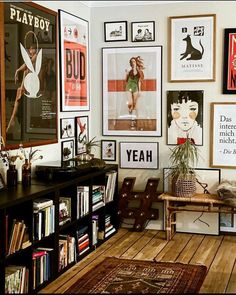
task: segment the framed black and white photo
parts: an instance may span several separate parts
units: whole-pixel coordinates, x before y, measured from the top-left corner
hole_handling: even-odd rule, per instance
[[[120,168],[135,169],[158,169],[159,167],[159,143],[157,142],[120,142]]]
[[[167,91],[167,145],[174,145],[183,143],[187,137],[191,138],[192,142],[198,145],[203,146],[203,90],[174,90],[172,91]]]
[[[202,194],[207,193],[212,194],[216,194],[217,192],[217,187],[219,186],[221,179],[221,170],[216,168],[195,168],[194,170],[196,174],[196,193]],[[171,169],[173,168],[163,168],[163,192],[165,192],[172,193],[171,184]]]
[[[210,167],[231,168],[236,168],[236,156],[235,137],[236,133],[235,129],[236,123],[236,102],[219,102],[215,103],[211,103],[211,129],[210,160]]]
[[[61,158],[62,162],[70,160],[73,158],[74,158],[74,140],[68,140],[66,141],[62,141],[61,144]]]
[[[75,125],[74,118],[61,118],[60,121],[61,124],[60,129],[60,138],[63,139],[70,138],[75,136]]]
[[[216,32],[216,14],[208,14],[206,15],[199,15],[177,16],[169,17],[170,29],[170,82],[185,82],[200,81],[204,82],[211,81],[215,81],[215,58],[216,42],[215,38]]]
[[[116,141],[114,140],[101,140],[101,159],[107,161],[116,161]]]
[[[76,135],[76,155],[78,155],[86,152],[86,143],[89,139],[89,117],[87,116],[77,116],[79,117],[75,117]]]
[[[102,49],[103,55],[103,135],[120,136],[162,136],[162,46],[142,46],[138,47],[111,47]],[[134,71],[138,71],[138,75],[134,78]]]
[[[61,111],[88,111],[90,108],[89,81],[89,25],[88,21],[65,11],[59,9],[59,48],[60,60],[59,64],[61,65],[60,72],[61,84]]]
[[[123,41],[127,41],[128,40],[127,27],[127,21],[117,21],[113,22],[105,22],[104,25],[104,36],[105,42]]]
[[[134,42],[146,42],[155,41],[155,22],[153,21],[145,21],[143,22],[132,22],[131,25],[131,41]]]

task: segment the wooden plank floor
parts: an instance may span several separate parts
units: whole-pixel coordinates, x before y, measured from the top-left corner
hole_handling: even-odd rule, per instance
[[[74,266],[64,273],[56,280],[38,293],[45,293],[49,294],[56,293],[63,293],[76,281],[89,270],[97,265],[106,257],[111,256],[129,259],[151,260],[177,262],[193,264],[203,264],[207,266],[208,270],[207,275],[199,293],[236,293],[236,267],[235,263],[236,255],[236,236],[222,235],[216,236],[176,233],[171,241],[167,242],[163,231],[145,230],[141,232],[133,232],[122,227],[113,237],[83,259]]]

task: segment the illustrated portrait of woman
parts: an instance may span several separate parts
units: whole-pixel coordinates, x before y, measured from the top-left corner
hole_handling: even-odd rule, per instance
[[[203,145],[203,91],[167,91],[167,144],[172,145],[184,143],[188,136],[196,145]]]
[[[129,61],[130,67],[132,68],[128,71],[126,68],[126,80],[125,78],[126,84],[125,89],[127,93],[127,102],[128,110],[130,115],[134,115],[135,117],[132,116],[133,122],[131,122],[131,129],[135,128],[135,124],[134,119],[139,117],[138,116],[138,110],[137,105],[138,99],[141,95],[141,84],[144,78],[144,72],[143,74],[144,66],[143,62],[142,57],[139,56],[135,57],[131,57]],[[133,113],[135,112],[136,114]]]

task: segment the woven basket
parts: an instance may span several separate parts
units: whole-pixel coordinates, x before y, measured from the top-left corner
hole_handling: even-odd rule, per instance
[[[179,177],[177,179],[173,179],[172,182],[172,190],[173,194],[177,197],[191,197],[195,194],[196,190],[196,179],[194,175],[190,175],[188,176],[183,178]]]

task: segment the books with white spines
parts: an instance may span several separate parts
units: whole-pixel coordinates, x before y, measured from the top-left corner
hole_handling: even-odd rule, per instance
[[[77,186],[77,218],[79,218],[85,215],[89,212],[89,186]]]
[[[101,201],[97,203],[92,206],[92,210],[93,212],[102,207],[106,205],[105,204],[104,201]]]
[[[97,244],[98,228],[98,220],[94,219],[92,221],[92,245],[96,245]]]
[[[80,256],[86,252],[91,248],[89,246],[87,247],[83,250],[80,252],[79,253]]]
[[[113,201],[114,197],[115,187],[116,183],[117,171],[113,170],[115,171],[110,171],[106,173],[107,181],[106,186],[106,190],[105,199],[106,203]]]
[[[40,210],[49,206],[53,204],[53,200],[44,198],[38,198],[40,199],[35,199],[33,202],[33,208],[36,210]]]
[[[110,230],[105,233],[105,238],[106,238],[116,231],[116,230],[113,226]]]

